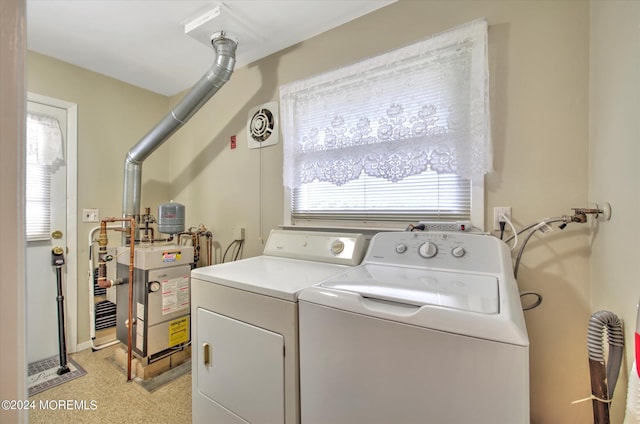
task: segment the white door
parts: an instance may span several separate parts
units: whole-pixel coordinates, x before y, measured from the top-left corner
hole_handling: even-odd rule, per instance
[[[28,112],[53,118],[58,121],[62,135],[62,145],[63,159],[50,167],[50,209],[51,223],[48,237],[34,240],[27,240],[26,259],[26,335],[27,359],[29,363],[56,355],[59,353],[58,342],[57,285],[56,270],[52,264],[52,248],[57,245],[64,249],[66,260],[67,256],[67,166],[68,159],[67,148],[68,133],[67,122],[67,109],[30,101],[26,104]],[[63,294],[65,298],[64,305],[66,314],[69,301],[66,266],[62,267]],[[27,205],[27,215],[31,214]],[[68,314],[64,321],[69,321]],[[70,320],[75,326],[75,319]],[[69,329],[69,322],[65,325]],[[74,301],[77,296],[72,296]],[[70,351],[75,351],[75,346]],[[75,304],[73,310],[75,314]]]

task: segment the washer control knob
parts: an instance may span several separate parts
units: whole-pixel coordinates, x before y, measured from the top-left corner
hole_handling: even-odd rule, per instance
[[[426,242],[421,245],[420,246],[418,250],[419,255],[425,258],[430,258],[435,257],[438,251],[437,245],[431,242]]]
[[[331,252],[336,255],[342,253],[345,247],[344,242],[340,241],[341,240],[337,240],[333,242],[331,246]]]
[[[401,254],[406,252],[407,250],[407,245],[404,243],[400,243],[396,245],[395,249],[397,253]]]
[[[464,256],[466,252],[464,248],[461,246],[456,246],[458,247],[454,247],[451,252],[452,256],[457,257],[455,258],[460,258]]]

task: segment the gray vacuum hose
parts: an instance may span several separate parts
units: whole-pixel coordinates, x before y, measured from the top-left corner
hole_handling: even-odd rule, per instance
[[[590,360],[596,361],[604,364],[603,332],[606,327],[609,346],[609,358],[606,367],[606,374],[609,398],[612,399],[613,395],[619,373],[623,355],[624,345],[624,337],[622,323],[618,316],[609,311],[599,311],[592,315],[589,323],[588,332],[588,355]]]

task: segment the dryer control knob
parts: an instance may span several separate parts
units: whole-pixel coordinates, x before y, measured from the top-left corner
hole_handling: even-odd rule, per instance
[[[419,255],[425,258],[430,258],[435,257],[438,251],[437,245],[431,242],[426,242],[421,245],[420,246],[418,250]]]
[[[406,252],[407,250],[407,245],[404,243],[400,243],[396,245],[395,250],[397,253],[401,254]]]
[[[451,252],[452,256],[457,257],[455,258],[460,258],[464,256],[466,252],[464,248],[460,246],[456,247],[454,247]]]
[[[339,254],[343,252],[345,246],[343,241],[337,240],[333,242],[331,246],[331,252],[334,254]]]

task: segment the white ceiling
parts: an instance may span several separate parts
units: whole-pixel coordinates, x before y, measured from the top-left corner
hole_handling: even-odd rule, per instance
[[[326,31],[391,3],[397,0],[238,0],[216,1],[176,0],[27,0],[27,39],[28,49],[117,79],[165,95],[173,95],[194,85],[213,64],[214,54],[209,42],[210,33],[222,30],[238,41],[236,69],[268,55]],[[185,35],[185,25],[212,11],[218,11],[219,15]]]

